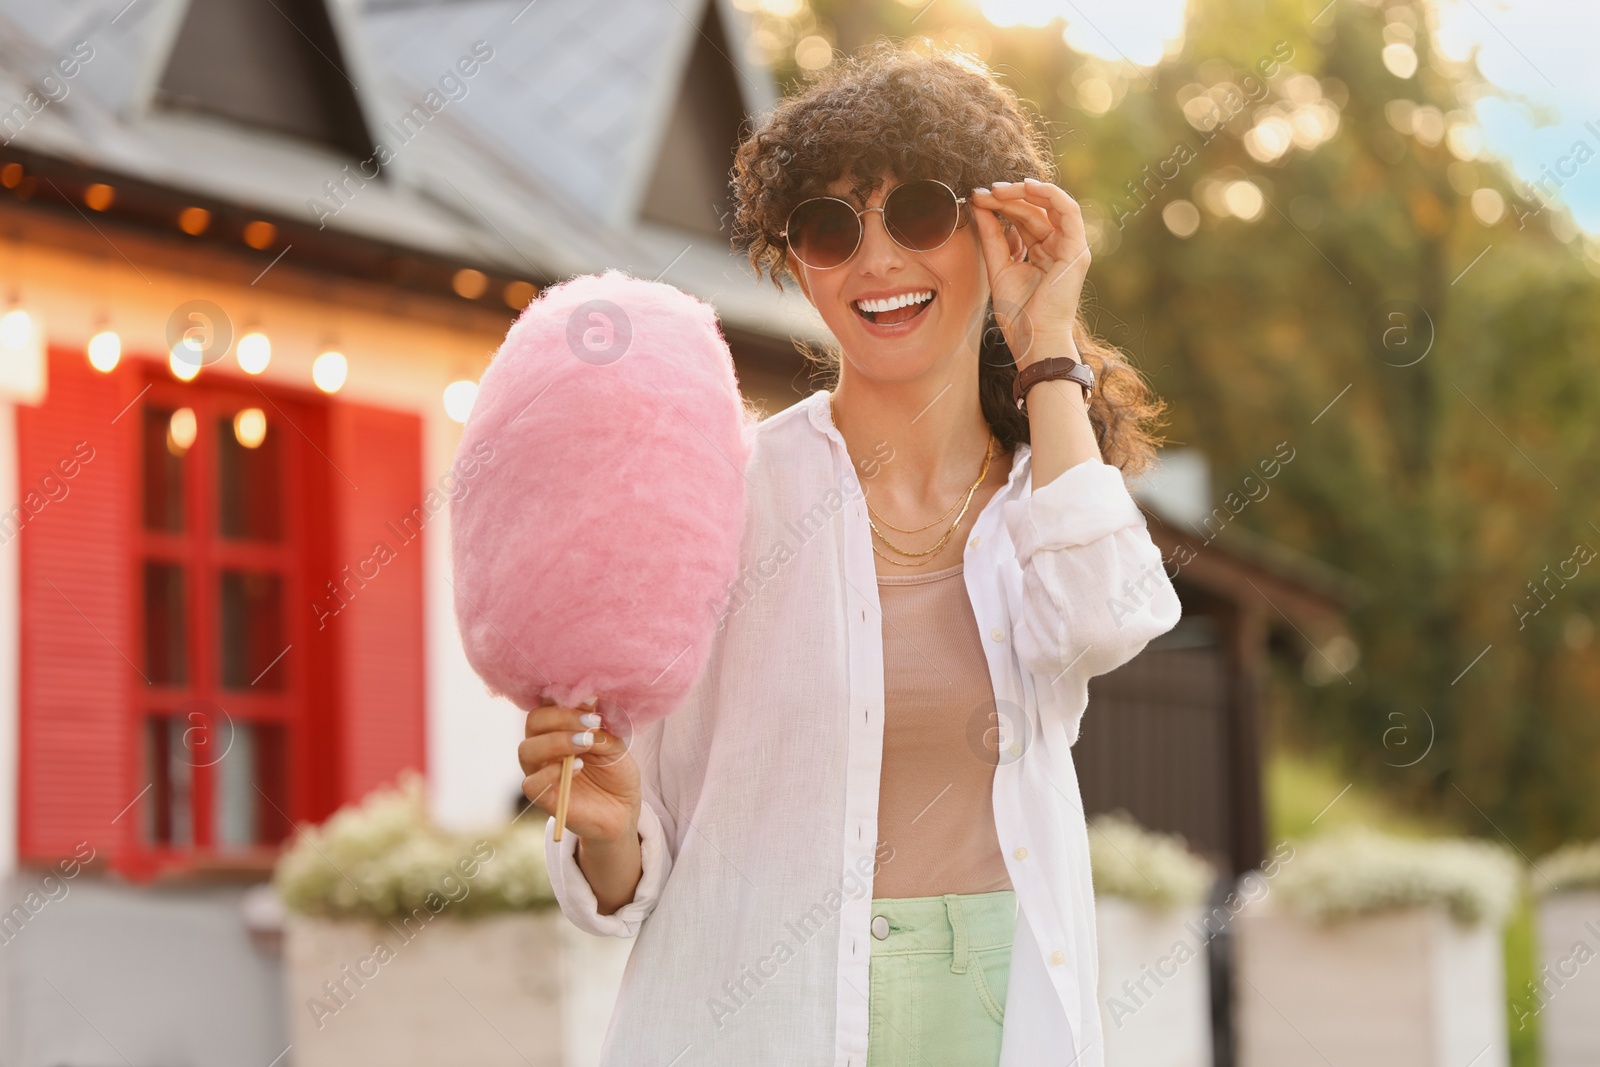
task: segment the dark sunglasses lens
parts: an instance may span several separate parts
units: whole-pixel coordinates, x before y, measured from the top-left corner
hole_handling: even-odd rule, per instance
[[[803,263],[814,268],[823,269],[840,265],[852,255],[860,237],[859,219],[842,201],[828,199],[815,199],[801,204],[795,210],[788,224],[788,241],[796,257]]]
[[[916,251],[925,251],[939,247],[950,238],[957,226],[958,202],[949,188],[936,181],[919,180],[898,187],[888,196],[884,215],[885,223],[892,237],[903,246]]]

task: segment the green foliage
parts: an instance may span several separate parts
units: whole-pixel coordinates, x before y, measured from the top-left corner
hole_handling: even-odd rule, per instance
[[[1578,545],[1600,551],[1600,267],[1560,206],[1531,199],[1498,161],[1455,157],[1444,129],[1470,120],[1470,101],[1493,89],[1431,48],[1429,5],[1413,0],[1307,5],[1301,0],[1192,0],[1182,50],[1151,71],[1071,53],[1052,28],[996,30],[969,8],[814,0],[805,17],[850,49],[879,32],[981,42],[988,62],[1050,121],[1059,147],[1060,182],[1083,205],[1095,255],[1085,299],[1101,334],[1127,350],[1173,407],[1169,440],[1205,451],[1216,487],[1233,487],[1283,440],[1298,456],[1267,499],[1234,521],[1355,575],[1373,594],[1349,618],[1361,661],[1327,684],[1292,678],[1288,737],[1338,754],[1340,765],[1413,809],[1537,854],[1575,837],[1600,836],[1600,794],[1590,787],[1600,754],[1600,668],[1591,621],[1600,615],[1600,566],[1582,565]],[[1339,116],[1332,137],[1263,162],[1249,153],[1244,136],[1269,107],[1288,115],[1310,86]],[[1244,99],[1215,135],[1186,119],[1183,102],[1233,83]],[[1225,217],[1207,207],[1230,182],[1249,181],[1264,197],[1256,218]],[[1420,62],[1411,78],[1396,77],[1380,58],[1387,41],[1410,39]],[[1180,238],[1162,217],[1175,201],[1199,205],[1197,230]],[[1505,204],[1503,217],[1487,226],[1470,207],[1475,192]],[[1388,743],[1402,724],[1415,742],[1401,759]],[[1292,632],[1286,646],[1295,659],[1313,652]]]
[[[1355,782],[1337,766],[1335,754],[1325,750],[1312,754],[1301,754],[1285,746],[1270,752],[1265,769],[1264,797],[1267,814],[1267,842],[1306,839],[1317,833],[1356,827],[1372,827],[1397,836],[1416,838],[1448,836],[1452,829],[1448,824],[1400,809],[1391,799],[1368,784]]]
[[[1534,896],[1525,893],[1520,899],[1505,928],[1504,953],[1507,996],[1508,1031],[1511,1067],[1538,1067],[1541,1061],[1539,1033],[1540,1017],[1526,1007],[1528,999],[1524,992],[1538,975],[1534,931]]]

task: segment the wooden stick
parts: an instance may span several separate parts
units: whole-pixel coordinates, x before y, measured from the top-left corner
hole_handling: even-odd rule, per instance
[[[553,840],[558,841],[562,840],[569,803],[575,756],[569,755],[564,758],[558,792],[556,819]],[[578,704],[583,711],[593,711],[597,705],[597,697],[592,697]]]
[[[556,823],[553,835],[553,840],[562,841],[569,801],[572,777],[574,770],[574,755],[568,755],[563,760],[562,771],[559,788],[556,815]]]

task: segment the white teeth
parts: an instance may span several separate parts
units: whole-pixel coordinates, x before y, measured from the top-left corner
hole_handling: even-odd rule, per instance
[[[934,295],[932,291],[919,291],[900,294],[889,298],[862,300],[856,302],[858,308],[867,312],[878,313],[890,311],[908,305],[925,302],[932,299]]]

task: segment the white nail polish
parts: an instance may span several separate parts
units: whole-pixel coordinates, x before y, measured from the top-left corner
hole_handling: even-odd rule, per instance
[[[583,767],[583,761],[581,757],[576,757],[574,760],[573,767],[575,771]]]
[[[581,724],[589,728],[598,728],[601,724],[601,716],[596,712],[588,712],[579,716]]]
[[[572,743],[577,746],[585,746],[590,745],[593,741],[593,734],[591,730],[572,734]]]

